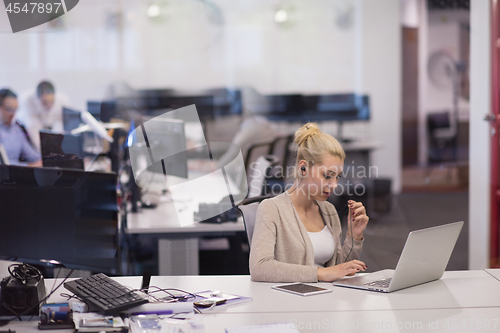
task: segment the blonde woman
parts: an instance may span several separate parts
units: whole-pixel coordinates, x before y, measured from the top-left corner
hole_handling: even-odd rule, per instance
[[[326,200],[336,188],[343,169],[345,153],[338,141],[328,134],[321,132],[316,124],[308,123],[300,128],[295,134],[295,142],[298,147],[294,173],[295,182],[287,191],[273,198],[262,201],[258,208],[250,255],[250,272],[253,281],[280,282],[306,282],[333,281],[366,269],[366,265],[358,260],[362,250],[363,234],[369,219],[362,203],[350,200],[348,204],[349,208],[348,229],[347,236],[342,247],[341,240],[342,232],[338,214],[334,206]]]

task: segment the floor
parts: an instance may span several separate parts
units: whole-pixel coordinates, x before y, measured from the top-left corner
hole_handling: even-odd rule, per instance
[[[371,216],[369,226],[365,232],[365,241],[361,259],[365,262],[371,271],[389,268],[395,268],[408,234],[411,231],[429,227],[463,220],[465,223],[449,262],[447,270],[468,270],[468,191],[455,191],[455,192],[405,193],[393,196],[391,210],[386,213]]]
[[[405,167],[402,171],[402,182],[403,192],[443,192],[468,191],[468,177],[469,169],[467,163],[456,163],[447,165],[445,164],[436,165],[428,167]]]

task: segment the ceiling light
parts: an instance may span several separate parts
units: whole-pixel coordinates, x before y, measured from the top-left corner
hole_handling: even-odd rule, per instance
[[[148,7],[147,14],[150,17],[158,17],[160,14],[160,8],[158,4],[152,4]]]
[[[288,21],[288,14],[286,10],[282,9],[281,9],[277,11],[274,17],[275,21],[278,23],[283,23],[287,21]]]

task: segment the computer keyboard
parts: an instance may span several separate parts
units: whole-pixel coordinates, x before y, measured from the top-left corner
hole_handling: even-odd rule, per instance
[[[148,302],[146,295],[138,292],[133,291],[110,278],[104,274],[100,273],[88,277],[64,283],[65,288],[84,300],[89,306],[89,311],[96,311],[108,315],[114,315],[122,311],[144,304]]]
[[[386,278],[388,279],[385,279],[374,281],[367,283],[363,284],[365,285],[373,287],[388,288],[391,281],[391,278]]]

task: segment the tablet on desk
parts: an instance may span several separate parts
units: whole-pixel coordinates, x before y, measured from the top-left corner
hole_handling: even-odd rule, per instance
[[[332,291],[333,290],[320,287],[310,285],[302,283],[294,283],[290,284],[287,284],[275,286],[272,286],[273,289],[287,292],[303,296],[308,296],[332,292]]]

